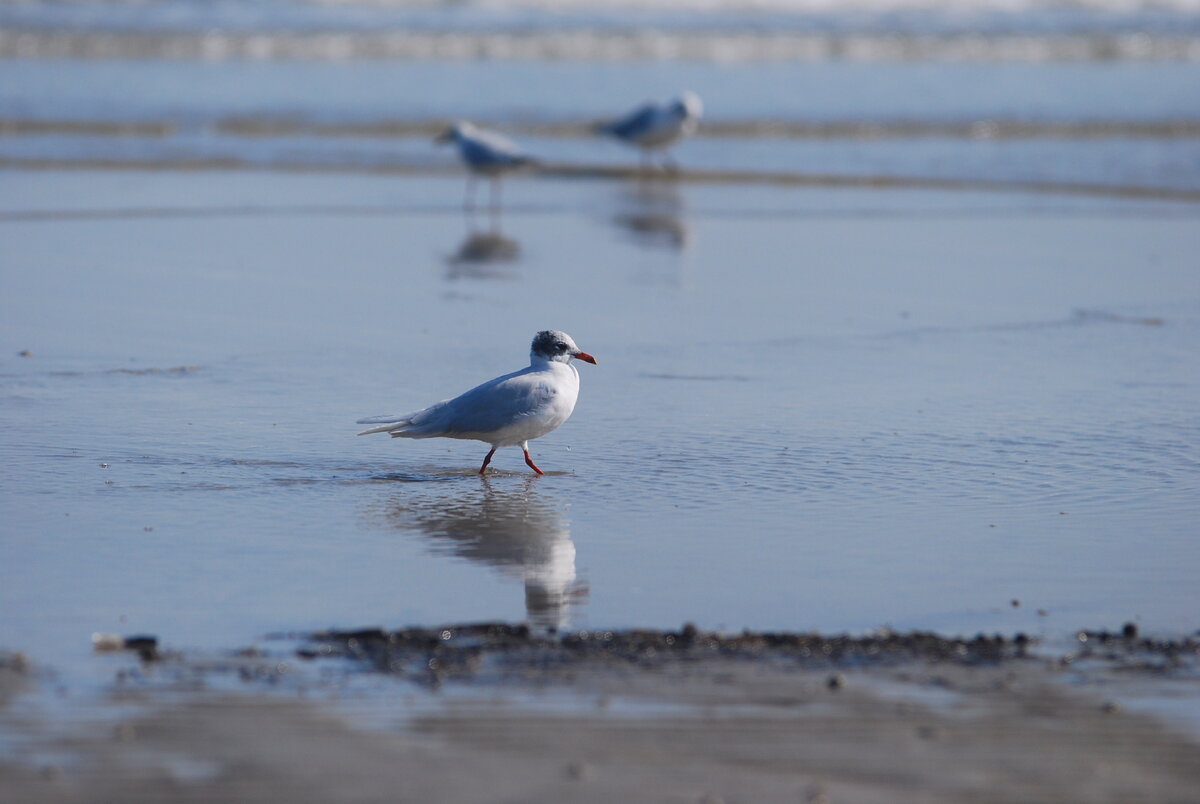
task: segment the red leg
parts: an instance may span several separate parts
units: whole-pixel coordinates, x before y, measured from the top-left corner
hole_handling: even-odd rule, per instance
[[[479,474],[484,474],[496,450],[496,447],[493,447],[487,454],[479,471]]]
[[[531,468],[539,475],[544,475],[544,473],[533,461],[528,450],[527,449],[523,449],[526,464]]]

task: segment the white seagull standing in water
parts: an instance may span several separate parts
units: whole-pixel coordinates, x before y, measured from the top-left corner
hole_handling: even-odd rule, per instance
[[[691,135],[696,131],[703,109],[700,99],[694,92],[682,92],[680,97],[665,104],[647,103],[619,119],[599,126],[597,131],[614,137],[628,144],[641,149],[644,163],[652,151],[665,150],[683,138]],[[668,167],[675,168],[668,154],[663,158]]]
[[[480,128],[466,121],[455,122],[434,140],[439,144],[453,142],[457,147],[461,158],[468,168],[468,182],[464,205],[468,210],[474,208],[475,175],[483,175],[491,179],[491,206],[493,210],[498,209],[500,192],[500,177],[505,173],[532,164],[533,160],[508,138],[498,133]]]
[[[527,466],[540,475],[545,473],[533,462],[528,449],[528,441],[546,435],[564,423],[572,414],[579,393],[579,374],[571,360],[576,359],[596,365],[596,358],[578,348],[570,336],[560,331],[548,330],[537,333],[532,342],[529,367],[490,380],[458,396],[413,413],[372,417],[358,420],[358,424],[377,425],[357,434],[388,433],[393,437],[418,438],[442,437],[483,441],[491,446],[478,473],[484,474],[497,448],[505,446],[521,446]]]

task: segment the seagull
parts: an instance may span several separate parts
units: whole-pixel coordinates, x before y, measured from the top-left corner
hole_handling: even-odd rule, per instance
[[[474,208],[474,185],[476,174],[484,175],[491,179],[491,206],[494,211],[498,207],[500,190],[499,182],[501,175],[534,162],[515,143],[501,134],[480,128],[467,121],[458,121],[435,138],[436,143],[441,144],[453,142],[457,146],[460,156],[469,169],[466,195],[464,206],[469,210]]]
[[[609,135],[641,149],[644,162],[651,151],[666,149],[684,137],[691,136],[696,130],[703,108],[700,98],[694,92],[686,91],[677,98],[665,104],[647,103],[616,120],[596,127],[598,132]],[[674,168],[668,154],[664,159],[668,166]]]
[[[496,450],[504,446],[521,446],[525,463],[539,475],[545,474],[533,461],[528,450],[528,441],[545,435],[561,426],[572,414],[579,392],[579,374],[571,360],[576,359],[596,365],[594,356],[579,349],[572,338],[562,331],[546,330],[537,333],[532,341],[529,367],[490,380],[454,398],[408,414],[379,416],[361,419],[356,423],[376,425],[357,434],[389,433],[392,437],[419,438],[442,437],[483,441],[491,445],[478,474],[484,474]]]

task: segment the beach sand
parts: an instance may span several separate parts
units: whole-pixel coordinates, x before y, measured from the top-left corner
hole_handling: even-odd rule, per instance
[[[0,761],[0,788],[5,802],[210,801],[371,802],[375,801],[534,802],[883,802],[1022,801],[1191,802],[1200,781],[1200,743],[1114,701],[1111,696],[1135,689],[1152,674],[1094,667],[1088,682],[1065,684],[1071,671],[1061,657],[968,664],[917,658],[897,665],[846,670],[783,668],[766,662],[713,658],[643,665],[584,662],[565,673],[543,668],[518,684],[454,684],[415,703],[399,681],[389,702],[377,695],[373,703],[401,716],[386,728],[353,726],[332,698],[317,703],[318,696],[168,690],[121,692],[110,704],[124,712],[95,725],[21,741],[26,761]],[[0,713],[0,724],[13,734],[13,717]],[[191,673],[193,688],[204,672]]]

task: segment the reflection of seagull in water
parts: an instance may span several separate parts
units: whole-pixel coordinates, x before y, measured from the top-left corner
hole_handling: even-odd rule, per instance
[[[575,406],[579,389],[579,374],[571,360],[576,359],[595,364],[595,358],[579,349],[571,337],[562,331],[548,330],[537,333],[531,344],[530,364],[527,368],[490,380],[450,400],[442,401],[422,410],[402,415],[387,415],[361,419],[356,423],[377,425],[358,434],[388,433],[393,437],[416,438],[442,437],[484,441],[492,446],[479,471],[483,475],[497,448],[504,446],[521,446],[527,466],[540,475],[545,473],[532,461],[527,442],[555,430],[569,418]]]
[[[623,229],[637,242],[650,247],[664,247],[674,250],[682,250],[687,246],[689,237],[688,227],[681,215],[684,210],[684,203],[674,182],[652,181],[639,181],[634,184],[624,186],[636,188],[622,193],[621,206],[628,207],[614,216],[614,222]]]
[[[626,143],[641,149],[644,165],[652,151],[664,151],[664,162],[670,169],[675,167],[665,150],[684,137],[691,136],[696,130],[703,108],[700,98],[693,92],[684,92],[680,97],[665,104],[647,103],[619,119],[599,126],[597,131],[614,137]]]
[[[456,252],[447,259],[449,265],[448,278],[452,279],[467,278],[511,278],[510,272],[500,266],[517,261],[520,255],[520,245],[516,240],[509,238],[497,231],[489,232],[471,232],[459,246]]]
[[[438,143],[454,143],[469,171],[467,188],[464,204],[468,210],[474,208],[475,175],[482,175],[491,179],[491,209],[498,210],[500,199],[500,177],[505,173],[532,164],[533,160],[508,138],[495,132],[482,129],[466,121],[460,121],[452,125],[434,140]]]
[[[569,607],[585,597],[587,589],[576,582],[575,547],[570,537],[569,522],[561,509],[534,494],[530,476],[522,490],[497,490],[484,478],[482,496],[438,500],[421,507],[414,507],[411,494],[393,508],[388,517],[396,526],[407,530],[414,524],[439,547],[448,544],[456,555],[510,572],[517,569],[524,583],[527,618],[533,627],[548,630],[565,628],[569,620]]]

